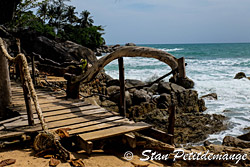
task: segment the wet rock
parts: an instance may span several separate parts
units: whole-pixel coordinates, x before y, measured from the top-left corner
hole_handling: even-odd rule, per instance
[[[242,140],[249,141],[250,141],[250,132],[245,134],[244,134],[237,137],[238,138]]]
[[[235,79],[239,79],[246,78],[246,76],[244,72],[240,72],[236,74],[234,78]]]
[[[137,105],[143,102],[149,102],[151,98],[151,96],[147,94],[148,93],[144,90],[142,89],[140,90],[135,90],[133,94],[133,104],[136,105]]]
[[[173,83],[167,82],[160,82],[158,85],[158,91],[161,95],[161,93],[166,93],[170,94],[172,92],[180,92],[178,93],[185,91],[185,87],[184,89],[183,87]]]
[[[177,78],[177,82],[176,80],[175,82],[172,76],[169,81],[176,84],[181,86],[185,88],[185,89],[189,89],[194,87],[194,83],[195,84],[193,80],[189,79],[188,77],[184,78]]]
[[[215,100],[219,99],[218,98],[216,93],[212,93],[205,95],[200,98],[202,99]]]
[[[136,44],[132,43],[126,43],[125,46],[136,46]]]
[[[139,80],[129,79],[127,79],[125,80],[126,84],[129,84],[133,86],[133,87],[138,86],[144,86],[145,84],[145,83]]]
[[[233,111],[229,110],[223,110],[224,113],[231,113]]]
[[[228,146],[237,147],[246,148],[250,148],[250,142],[248,141],[246,141],[236,138],[237,137],[227,136],[225,137],[224,137],[223,141],[223,145]]]

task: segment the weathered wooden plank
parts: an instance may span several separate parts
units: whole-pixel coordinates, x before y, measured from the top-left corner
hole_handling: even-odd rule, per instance
[[[115,120],[122,119],[122,117],[120,116],[116,116],[111,113],[107,112],[108,113],[103,113],[92,116],[81,117],[79,118],[75,118],[68,120],[55,121],[55,122],[48,123],[49,129],[54,130],[61,126],[66,127],[68,127],[72,129],[72,130],[77,128],[89,126],[100,124],[104,122],[112,121]]]
[[[65,103],[66,104],[60,103],[50,103],[48,104],[44,104],[39,106],[42,108],[43,112],[45,112],[51,110],[59,110],[66,109],[75,108],[84,107],[88,107],[91,105],[87,103],[78,103],[80,104],[68,103],[69,104]],[[16,108],[12,107],[12,109],[15,111],[19,111],[17,112],[23,113],[24,108],[25,109],[24,105],[23,107],[14,107]],[[100,108],[99,106],[95,106],[95,108]],[[32,106],[33,108],[35,107],[33,106]]]
[[[118,119],[120,120],[115,120],[108,122],[95,125],[91,126],[84,127],[71,130],[69,132],[70,135],[78,134],[83,133],[89,132],[97,130],[101,130],[101,129],[113,127],[122,125],[129,124],[129,121],[125,119]]]
[[[21,116],[17,116],[17,117],[12,118],[1,121],[0,120],[0,125],[2,125],[6,123],[12,122],[22,118]]]
[[[80,134],[79,135],[82,139],[86,141],[90,141],[102,139],[109,137],[117,136],[123,134],[135,131],[143,130],[149,128],[151,128],[151,125],[148,124],[143,122],[133,123],[135,124],[124,125],[107,129],[92,132]]]
[[[67,121],[72,124],[74,124],[74,122],[72,122],[71,118],[77,118],[82,117],[83,119],[81,120],[89,121],[95,119],[100,119],[100,116],[104,115],[109,116],[116,114],[106,111],[102,109],[97,109],[99,110],[94,109],[96,110],[89,110],[84,113],[78,113],[72,114],[72,113],[61,115],[49,117],[45,117],[45,121],[49,124],[50,124],[50,122],[60,121],[61,119],[65,125]],[[8,129],[9,129],[26,126],[28,125],[27,122],[27,118],[21,120],[20,121],[9,123],[4,124],[4,126]],[[39,124],[40,123],[38,119],[39,118],[34,118],[35,124]]]
[[[118,118],[116,119],[121,119],[123,118],[119,116],[115,116],[113,115],[118,113],[107,112],[105,113],[100,113],[83,117],[71,118],[72,119],[62,120],[58,120],[53,122],[49,122],[48,125],[49,129],[51,130],[55,130],[59,128],[70,128],[72,129],[85,126],[88,126],[112,120]],[[27,129],[23,129],[21,130],[16,127],[18,127],[22,126],[19,124],[18,126],[14,127],[9,126],[7,129],[9,132],[6,134],[0,134],[0,139],[18,136],[28,133],[37,132],[42,130],[41,126],[38,125],[39,124],[39,120],[37,119],[35,119],[35,121],[37,125],[36,126],[32,127],[27,127]],[[13,133],[11,130],[13,128],[15,128]],[[26,122],[26,127],[28,124],[26,120]],[[82,123],[84,124],[79,124]]]
[[[59,108],[60,107],[56,108],[50,108],[44,109],[42,108],[43,111],[43,115],[50,116],[55,115],[69,113],[82,112],[86,113],[84,111],[97,109],[101,109],[104,110],[104,109],[98,106],[91,105],[89,106],[76,107],[72,108],[61,108],[63,107]],[[18,112],[22,115],[25,115],[25,112],[23,111]]]

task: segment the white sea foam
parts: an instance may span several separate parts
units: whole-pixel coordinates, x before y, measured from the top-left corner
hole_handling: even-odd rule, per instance
[[[172,52],[184,50],[183,48],[177,48],[171,49],[162,48],[158,49],[160,50],[168,52]]]

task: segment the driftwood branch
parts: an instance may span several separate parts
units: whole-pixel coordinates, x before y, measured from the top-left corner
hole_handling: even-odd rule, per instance
[[[175,70],[178,66],[178,64],[176,58],[170,54],[166,52],[151,48],[145,47],[134,47],[130,46],[128,47],[123,47],[112,53],[103,57],[100,59],[90,68],[84,73],[82,75],[74,77],[71,82],[74,83],[81,82],[86,83],[92,80],[104,67],[112,61],[121,57],[141,57],[154,58],[167,64],[171,67],[172,70]]]

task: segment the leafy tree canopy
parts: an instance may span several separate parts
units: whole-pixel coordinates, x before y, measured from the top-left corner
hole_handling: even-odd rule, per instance
[[[66,40],[70,40],[77,43],[90,48],[94,49],[106,43],[102,36],[104,31],[103,26],[95,26],[94,23],[93,16],[91,16],[90,11],[84,10],[79,14],[74,10],[77,9],[73,6],[64,3],[71,0],[22,0],[18,6],[14,19],[7,25],[13,28],[20,28],[31,29],[36,31],[48,37],[59,38]]]

